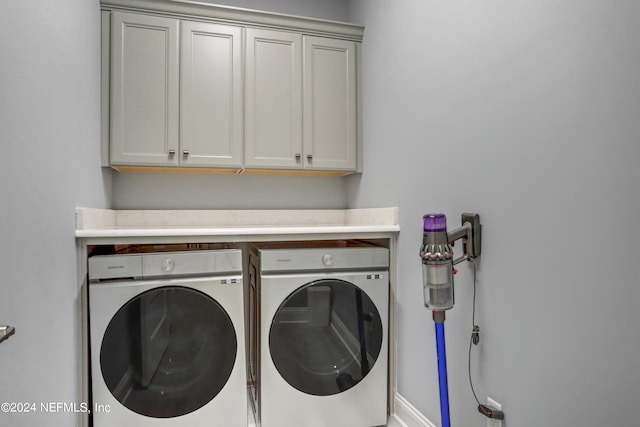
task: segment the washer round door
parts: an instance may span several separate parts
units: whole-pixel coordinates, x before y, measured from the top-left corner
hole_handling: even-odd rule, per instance
[[[106,385],[112,394],[122,405],[139,414],[156,418],[167,418],[181,416],[197,410],[212,400],[222,389],[231,375],[237,352],[237,339],[231,319],[221,305],[208,295],[190,288],[175,286],[168,286],[153,289],[136,296],[123,305],[111,320],[103,337],[100,353],[100,368]]]
[[[276,368],[285,381],[298,390],[311,395],[326,396],[337,394],[347,390],[359,383],[373,367],[381,351],[383,339],[383,331],[382,320],[374,303],[363,290],[348,282],[334,279],[322,279],[302,286],[289,295],[279,307],[272,321],[269,334],[269,346],[272,359]]]

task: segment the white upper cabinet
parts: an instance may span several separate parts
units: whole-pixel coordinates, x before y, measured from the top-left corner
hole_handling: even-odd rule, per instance
[[[355,171],[357,167],[357,97],[356,42],[308,36],[288,32],[246,29],[246,168],[295,169],[317,170]]]
[[[302,35],[293,33],[254,29],[246,29],[246,151],[245,166],[249,168],[254,167],[277,168],[302,168]]]
[[[304,90],[303,94],[304,104],[304,167],[310,169],[356,170],[357,138],[357,129],[356,46],[355,42],[316,37],[304,36]]]
[[[168,18],[117,12],[112,13],[111,73],[110,134],[111,142],[110,159],[112,164],[119,165],[143,164],[148,165],[177,165],[178,134],[179,130],[178,117],[178,68],[178,20]]]
[[[112,18],[111,162],[115,166],[163,166],[240,168],[242,164],[242,29],[238,27],[119,12],[114,12]]]
[[[229,26],[189,21],[181,21],[181,52],[180,133],[180,158],[181,166],[242,167],[242,85],[241,28]]]
[[[185,170],[222,173],[269,173],[280,170],[297,173],[342,175],[361,171],[362,136],[360,129],[359,49],[363,28],[357,25],[219,6],[202,3],[167,0],[101,0],[103,36],[102,49],[102,132],[104,163],[120,170]]]

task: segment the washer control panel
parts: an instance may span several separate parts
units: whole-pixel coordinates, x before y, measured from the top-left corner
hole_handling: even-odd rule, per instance
[[[101,255],[89,258],[88,272],[90,281],[131,278],[145,278],[201,275],[231,273],[242,273],[242,255],[239,249],[226,249],[224,250],[211,250],[157,253]]]

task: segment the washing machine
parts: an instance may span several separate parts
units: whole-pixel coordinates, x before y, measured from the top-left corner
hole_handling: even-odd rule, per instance
[[[100,255],[89,258],[89,316],[92,410],[93,427],[154,427],[158,426],[187,427],[214,426],[247,427],[246,371],[241,251],[236,249],[174,251]]]
[[[259,421],[261,427],[366,427],[387,425],[387,411],[389,267],[389,249],[352,241],[340,241],[321,244],[257,245],[252,251],[257,253],[259,316],[258,332],[259,349],[252,357],[258,357]]]

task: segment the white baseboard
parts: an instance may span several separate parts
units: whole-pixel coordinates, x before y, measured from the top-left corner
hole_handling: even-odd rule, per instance
[[[395,410],[389,421],[388,427],[436,427],[436,425],[430,421],[402,396],[396,393],[394,399]]]

